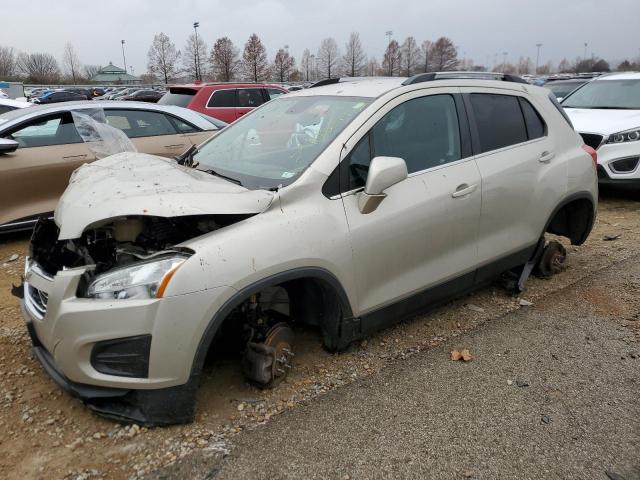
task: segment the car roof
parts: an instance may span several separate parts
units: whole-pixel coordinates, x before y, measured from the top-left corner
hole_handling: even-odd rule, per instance
[[[593,80],[595,81],[621,80],[640,80],[640,72],[620,72],[618,73],[614,73],[603,75]]]
[[[33,104],[26,101],[22,101],[9,99],[0,99],[0,105],[8,106],[17,108],[21,109],[22,108],[26,108],[32,106],[33,106]]]
[[[229,88],[267,88],[274,87],[283,89],[284,88],[276,84],[264,83],[253,83],[249,82],[245,83],[211,82],[201,83],[182,84],[168,85],[168,88],[186,88],[199,90],[200,89],[213,87],[214,89]]]
[[[196,112],[185,108],[172,105],[163,105],[145,102],[123,101],[93,100],[66,102],[43,105],[35,105],[30,108],[11,111],[4,114],[0,119],[0,128],[5,128],[10,125],[43,115],[52,114],[74,110],[95,109],[123,109],[132,110],[137,109],[141,110],[156,111],[166,113],[179,117],[205,130],[211,130],[214,125]]]

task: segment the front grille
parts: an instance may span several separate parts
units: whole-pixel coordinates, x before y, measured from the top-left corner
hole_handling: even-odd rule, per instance
[[[631,157],[627,158],[621,159],[611,162],[609,165],[612,170],[617,173],[628,173],[632,172],[637,168],[640,157]]]
[[[602,143],[603,139],[602,135],[587,133],[583,133],[579,132],[582,137],[585,144],[597,150]]]
[[[42,291],[37,289],[31,285],[26,284],[26,293],[28,296],[28,300],[30,305],[40,317],[44,317],[47,309],[48,294]]]

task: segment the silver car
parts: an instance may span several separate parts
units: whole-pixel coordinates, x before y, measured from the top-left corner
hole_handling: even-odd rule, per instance
[[[191,421],[204,359],[219,335],[243,352],[242,368],[248,380],[262,387],[277,385],[293,363],[295,325],[317,325],[326,349],[339,350],[377,330],[486,283],[508,271],[520,290],[531,271],[547,276],[561,270],[567,254],[558,242],[545,242],[545,232],[567,237],[572,244],[582,244],[591,231],[597,208],[595,153],[583,144],[547,90],[519,82],[517,77],[494,75],[492,80],[466,75],[425,74],[410,78],[332,79],[266,103],[177,161],[141,154],[122,153],[77,169],[55,212],[55,221],[41,221],[34,232],[25,272],[24,313],[38,359],[53,378],[102,415],[152,425]]]

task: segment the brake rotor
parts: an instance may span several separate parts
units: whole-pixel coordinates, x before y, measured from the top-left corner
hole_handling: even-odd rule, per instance
[[[274,386],[284,379],[292,365],[293,349],[293,342],[294,336],[293,331],[286,323],[278,323],[269,330],[263,343],[272,350],[273,360],[271,367],[271,380],[268,385],[269,387]]]
[[[563,245],[556,241],[551,241],[546,247],[540,259],[535,273],[540,277],[547,278],[559,273],[566,267],[567,253]]]

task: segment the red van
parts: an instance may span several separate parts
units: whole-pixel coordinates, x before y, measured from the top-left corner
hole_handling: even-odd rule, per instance
[[[280,95],[287,93],[286,89],[274,85],[250,83],[195,83],[174,86],[170,87],[165,95],[159,100],[157,104],[173,105],[185,107],[226,122],[230,123],[256,107]]]

